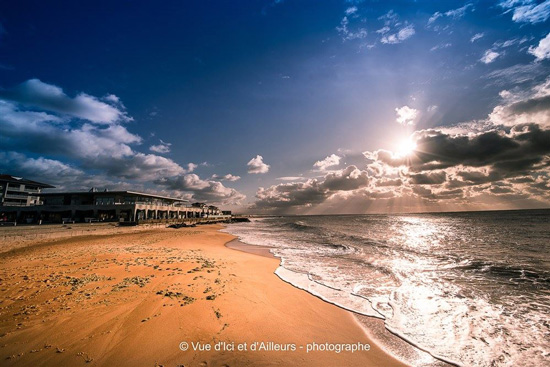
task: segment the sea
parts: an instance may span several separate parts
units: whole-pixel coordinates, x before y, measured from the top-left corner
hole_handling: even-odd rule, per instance
[[[273,254],[281,259],[277,274],[280,278],[329,302],[358,314],[383,320],[386,330],[442,361],[460,366],[550,366],[550,210],[506,211],[384,215],[292,216],[253,218],[251,222],[230,224],[226,230],[248,245],[269,246]],[[421,361],[407,361],[413,365],[424,365]]]

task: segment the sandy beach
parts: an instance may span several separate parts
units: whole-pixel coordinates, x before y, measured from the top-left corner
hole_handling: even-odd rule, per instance
[[[11,250],[0,253],[0,361],[7,366],[239,366],[399,366],[403,365],[376,346],[368,337],[351,313],[329,304],[282,281],[273,274],[279,263],[278,259],[228,248],[224,245],[235,237],[219,231],[221,225],[209,225],[194,228],[145,230],[36,241],[19,248],[5,244]],[[370,345],[370,351],[308,351],[314,344],[321,345]]]

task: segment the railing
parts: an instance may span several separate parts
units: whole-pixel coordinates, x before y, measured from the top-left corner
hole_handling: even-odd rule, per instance
[[[4,201],[3,206],[7,206],[22,207],[26,207],[28,206],[26,202],[24,203],[16,202],[12,202]]]
[[[7,190],[10,191],[26,192],[31,193],[40,193],[40,190],[36,189],[28,189],[30,188],[21,189],[20,187],[8,186]]]
[[[20,194],[6,193],[4,197],[6,198],[19,199],[25,199],[32,195]]]

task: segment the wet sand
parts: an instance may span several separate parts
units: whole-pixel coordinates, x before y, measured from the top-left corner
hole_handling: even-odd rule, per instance
[[[222,226],[209,225],[192,228],[129,231],[106,235],[90,235],[30,243],[18,249],[6,243],[0,245],[0,359],[5,366],[240,366],[399,366],[403,365],[373,344],[351,313],[329,304],[280,280],[273,272],[279,264],[278,259],[248,253],[223,246],[235,237],[218,231]],[[362,352],[305,351],[310,343],[357,344],[371,344],[371,350]],[[276,343],[263,346],[286,349],[295,344],[296,351],[280,351],[252,349],[254,342]],[[199,343],[223,350],[194,351],[192,343]],[[189,348],[186,352],[179,349],[182,342],[186,342]],[[246,350],[236,350],[246,344]],[[12,250],[3,252],[3,246]]]

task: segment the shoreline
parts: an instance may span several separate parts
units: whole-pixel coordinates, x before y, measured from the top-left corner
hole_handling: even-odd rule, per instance
[[[219,231],[220,225],[206,225],[196,228],[160,229],[103,236],[92,235],[40,242],[37,246],[29,245],[0,254],[0,277],[2,281],[0,309],[0,357],[7,365],[72,366],[88,364],[94,366],[163,366],[175,365],[196,366],[270,366],[297,365],[334,366],[404,366],[401,362],[381,350],[365,333],[351,313],[329,304],[278,279],[273,273],[279,260],[236,251],[224,245],[235,237]],[[178,346],[183,342],[213,345],[220,342],[251,345],[255,342],[271,342],[278,345],[296,345],[297,351],[264,350],[260,351],[181,351]],[[307,352],[299,348],[313,343],[346,344],[361,343],[371,345],[371,350],[357,353],[320,351]]]
[[[383,320],[379,318],[359,314],[351,310],[346,309],[305,290],[280,277],[277,277],[282,281],[293,286],[297,289],[304,291],[312,296],[320,299],[324,302],[350,313],[368,337],[386,353],[390,355],[394,358],[406,364],[413,364],[417,363],[422,366],[439,367],[451,367],[460,365],[451,364],[433,356],[428,352],[409,342],[386,328]],[[276,247],[251,245],[243,242],[238,238],[237,237],[224,245],[228,248],[260,256],[269,257],[280,261],[281,259],[273,254],[270,250]]]

